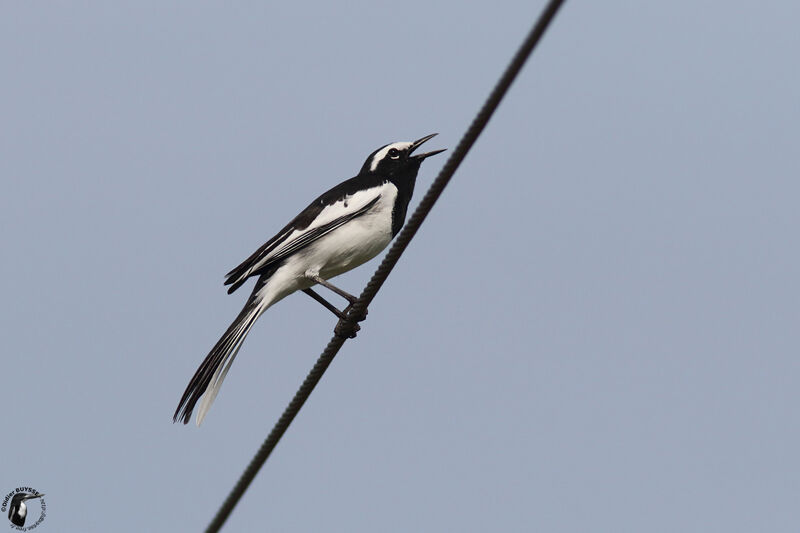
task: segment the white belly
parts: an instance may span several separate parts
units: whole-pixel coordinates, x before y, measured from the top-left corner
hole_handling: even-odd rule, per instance
[[[307,265],[307,269],[316,270],[321,277],[328,279],[357,267],[375,257],[388,245],[392,238],[391,227],[391,211],[397,190],[392,186],[392,198],[385,198],[386,194],[366,213],[338,228],[310,245],[298,254],[298,261]]]

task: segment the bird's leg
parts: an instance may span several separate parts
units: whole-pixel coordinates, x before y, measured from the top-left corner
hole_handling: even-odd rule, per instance
[[[355,338],[356,334],[361,328],[357,323],[366,319],[367,313],[366,309],[356,317],[349,320],[347,315],[354,305],[358,298],[337,287],[313,272],[306,272],[305,277],[329,289],[339,295],[348,300],[349,304],[343,311],[340,311],[311,289],[303,290],[309,295],[335,314],[340,319],[334,330],[336,335],[343,337]]]
[[[320,277],[319,275],[308,272],[306,272],[305,277],[325,287],[344,298],[349,302],[351,306],[356,302],[358,298],[335,286],[326,280]]]
[[[328,281],[322,278],[317,274],[308,272],[304,275],[309,279],[310,279],[348,300],[349,304],[342,313],[347,314],[358,299],[358,298],[337,287]],[[356,317],[356,321],[362,321],[366,318],[368,311],[365,309],[363,313],[358,317]]]
[[[336,307],[310,288],[306,289],[302,291],[310,296],[329,310],[339,318],[337,325],[334,330],[337,335],[351,338],[355,338],[357,333],[360,329],[360,326],[356,323],[347,323],[347,314],[352,304],[347,307],[344,311],[340,311]],[[343,324],[347,324],[352,327],[343,326]]]
[[[307,288],[302,291],[307,294],[322,305],[329,310],[339,318],[343,320],[346,316],[346,311],[341,311],[332,304],[325,299],[311,288]]]

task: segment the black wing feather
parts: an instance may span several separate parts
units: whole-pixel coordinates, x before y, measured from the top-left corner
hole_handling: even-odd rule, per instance
[[[279,232],[235,268],[226,275],[225,285],[231,285],[228,290],[228,294],[234,292],[252,276],[259,275],[267,268],[340,226],[344,223],[360,215],[375,204],[379,197],[357,211],[339,218],[298,238],[299,245],[292,244],[274,258],[256,270],[247,273],[266,256],[280,246],[292,231],[305,229],[314,221],[324,208],[340,200],[361,190],[377,186],[384,182],[382,177],[360,175],[343,182],[329,190],[314,201]]]

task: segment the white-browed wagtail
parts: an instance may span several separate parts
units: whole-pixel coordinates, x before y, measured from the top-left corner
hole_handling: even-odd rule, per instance
[[[421,145],[437,134],[431,134],[413,142],[396,142],[383,146],[370,154],[358,174],[327,191],[316,199],[272,238],[226,276],[225,284],[230,286],[227,293],[232,293],[251,277],[258,277],[255,286],[243,309],[208,354],[190,381],[174,413],[174,421],[188,422],[198,402],[197,425],[201,424],[246,336],[257,319],[271,306],[290,294],[301,289],[342,319],[349,310],[340,311],[312,289],[317,283],[347,299],[352,306],[356,298],[326,281],[371,260],[384,249],[403,226],[420,165],[427,158],[445,150],[415,153]]]

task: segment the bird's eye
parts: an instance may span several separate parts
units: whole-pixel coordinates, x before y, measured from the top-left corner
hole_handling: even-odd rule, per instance
[[[389,150],[388,154],[390,158],[395,159],[399,158],[400,152],[395,148],[393,148]]]

